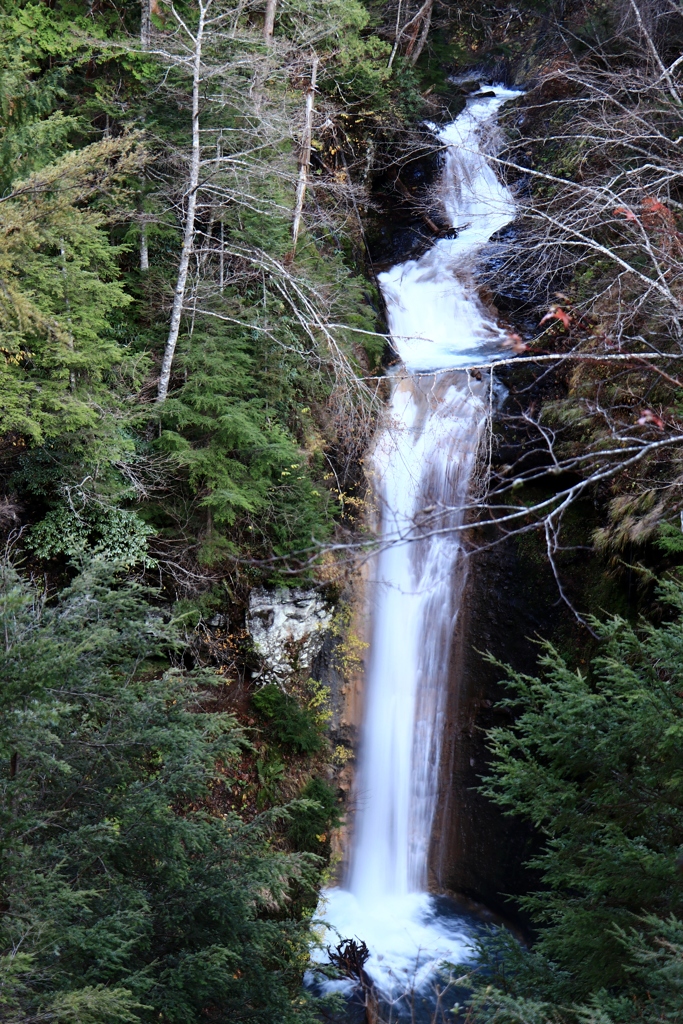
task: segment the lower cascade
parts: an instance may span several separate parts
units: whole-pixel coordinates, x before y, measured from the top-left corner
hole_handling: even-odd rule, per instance
[[[472,98],[456,120],[438,132],[445,149],[441,198],[456,237],[439,239],[423,257],[396,266],[379,276],[393,342],[403,364],[394,370],[390,403],[372,451],[370,473],[380,520],[380,551],[374,560],[370,590],[371,628],[363,729],[356,786],[354,830],[344,884],[323,892],[318,912],[325,931],[323,945],[352,937],[366,943],[371,954],[364,968],[380,992],[389,995],[424,988],[442,961],[466,961],[473,934],[472,922],[429,892],[429,856],[438,795],[451,649],[467,575],[461,533],[487,412],[489,380],[468,375],[462,368],[495,360],[504,336],[481,304],[470,270],[472,259],[490,238],[514,218],[513,195],[498,179],[486,157],[481,132],[504,102],[520,93],[494,86],[485,98]]]

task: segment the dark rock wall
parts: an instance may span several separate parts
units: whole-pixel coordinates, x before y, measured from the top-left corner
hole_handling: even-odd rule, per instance
[[[511,723],[510,713],[494,706],[506,693],[500,682],[502,670],[484,660],[486,650],[519,670],[534,674],[538,649],[533,640],[555,636],[566,623],[566,606],[561,606],[549,569],[516,539],[508,539],[492,548],[471,555],[465,594],[451,658],[449,705],[442,773],[441,800],[432,853],[432,881],[436,888],[465,895],[523,926],[524,922],[512,898],[538,886],[538,879],[524,864],[540,840],[531,827],[521,820],[504,816],[498,807],[477,791],[490,757],[486,745],[486,731],[495,725]]]

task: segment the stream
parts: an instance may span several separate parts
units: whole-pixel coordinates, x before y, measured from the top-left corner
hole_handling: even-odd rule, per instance
[[[372,567],[368,613],[371,618],[364,714],[355,796],[355,816],[347,874],[340,886],[324,891],[317,915],[325,921],[327,944],[349,937],[365,941],[371,953],[365,968],[380,994],[398,999],[396,1015],[401,1016],[400,998],[429,988],[442,961],[466,962],[477,927],[476,919],[430,891],[429,865],[442,771],[442,746],[453,644],[467,575],[461,533],[468,496],[476,487],[477,456],[488,416],[490,376],[468,374],[463,368],[495,360],[505,336],[479,300],[472,270],[475,256],[495,233],[515,218],[514,200],[485,157],[485,130],[501,105],[520,92],[492,86],[488,97],[473,97],[456,120],[437,132],[445,150],[441,179],[442,201],[455,237],[440,238],[421,258],[402,263],[379,276],[394,348],[402,362],[393,370],[391,398],[368,461],[378,515],[381,547]]]

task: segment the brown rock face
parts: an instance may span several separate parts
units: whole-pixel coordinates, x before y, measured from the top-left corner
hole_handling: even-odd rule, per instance
[[[563,612],[557,607],[557,594],[544,568],[520,555],[516,542],[511,540],[471,557],[468,579],[451,662],[449,704],[444,757],[442,764],[441,806],[431,855],[431,876],[434,889],[462,894],[523,925],[513,897],[538,886],[538,878],[524,865],[540,841],[531,827],[519,819],[504,816],[498,807],[477,791],[490,759],[486,744],[486,731],[495,725],[510,724],[510,713],[493,706],[506,694],[500,683],[501,671],[482,657],[486,650],[524,672],[535,673],[538,649],[533,640],[553,635]]]

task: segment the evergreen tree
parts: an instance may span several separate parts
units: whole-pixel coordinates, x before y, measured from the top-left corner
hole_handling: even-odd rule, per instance
[[[15,181],[3,203],[0,239],[0,274],[4,283],[0,295],[0,323],[3,359],[0,365],[0,385],[3,395],[0,431],[15,431],[34,441],[96,428],[104,415],[100,404],[111,405],[109,390],[103,383],[103,375],[121,361],[122,354],[112,329],[112,314],[132,302],[120,283],[118,261],[123,248],[112,244],[105,229],[106,215],[92,203],[106,192],[110,206],[115,200],[116,182],[136,168],[134,149],[124,140],[105,140],[65,156],[23,181]]]
[[[188,673],[168,665],[168,655],[178,644],[178,634],[135,584],[118,582],[115,565],[94,559],[52,603],[7,567],[3,568],[0,601],[4,645],[0,660],[0,724],[1,976],[2,1017],[15,1021],[200,1021],[296,1021],[308,1019],[299,991],[309,935],[290,908],[292,896],[316,882],[315,857],[278,851],[271,838],[280,812],[271,811],[245,823],[221,797],[233,760],[247,742],[232,716],[216,709],[225,681],[211,673]]]
[[[614,1021],[682,1019],[683,988],[683,588],[668,581],[659,594],[674,611],[672,620],[661,625],[644,624],[638,629],[620,618],[592,624],[604,643],[588,675],[573,670],[554,648],[547,644],[540,661],[546,673],[540,679],[509,671],[508,686],[513,695],[502,703],[518,714],[513,728],[495,728],[490,734],[494,768],[483,790],[509,813],[527,817],[543,836],[543,847],[530,864],[540,872],[543,887],[520,900],[536,927],[538,937],[529,953],[504,933],[494,933],[482,944],[483,976],[475,1002],[478,1018],[514,1021],[568,1019]]]
[[[3,394],[0,434],[11,439],[15,457],[6,477],[38,531],[25,533],[29,547],[43,558],[74,553],[74,540],[139,565],[155,562],[145,548],[151,539],[161,567],[178,561],[178,533],[195,578],[232,555],[285,556],[329,536],[338,504],[323,448],[354,440],[348,426],[362,404],[360,377],[381,355],[382,340],[372,336],[376,317],[355,266],[357,207],[346,192],[351,182],[326,174],[308,191],[318,213],[306,217],[295,261],[290,251],[303,95],[294,66],[310,64],[311,45],[321,56],[321,88],[328,97],[394,114],[386,47],[368,32],[368,15],[359,0],[304,1],[278,6],[273,39],[265,43],[253,6],[216,0],[203,42],[199,81],[189,71],[185,48],[200,15],[197,3],[153,5],[144,45],[139,44],[141,4],[19,1],[0,5],[0,33],[6,56],[0,66],[0,104],[4,113],[0,166],[3,228],[0,234],[0,384]],[[178,307],[168,400],[153,405],[181,262],[191,253]],[[132,529],[130,544],[102,548],[102,536],[124,516]],[[197,137],[201,148],[196,190],[188,176]],[[188,194],[196,200],[189,234]],[[327,328],[331,320],[360,331]]]

